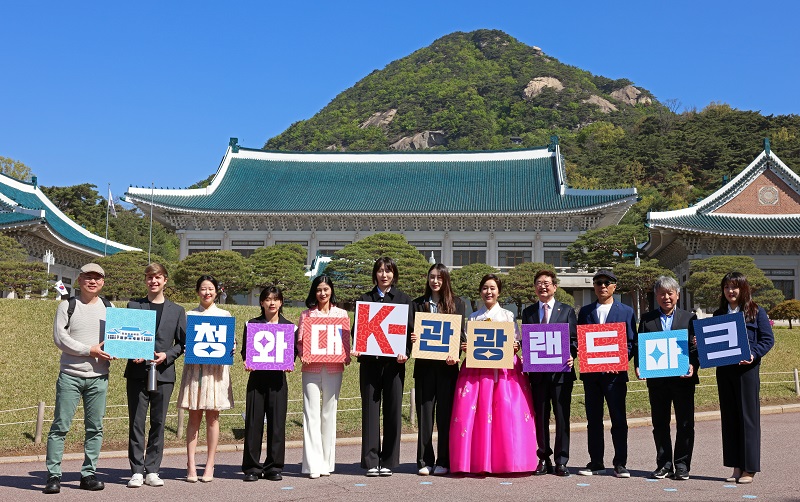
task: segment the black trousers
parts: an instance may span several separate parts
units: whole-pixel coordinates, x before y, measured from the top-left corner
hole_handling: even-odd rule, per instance
[[[760,444],[761,440],[760,417],[760,375],[760,359],[756,359],[751,365],[734,365],[718,367],[716,373],[719,396],[722,437],[723,463],[726,467],[739,468],[747,472],[760,472]]]
[[[626,412],[627,381],[622,378],[628,375],[605,373],[589,373],[582,376],[585,393],[585,406],[587,418],[587,436],[590,461],[596,464],[604,464],[604,430],[603,419],[604,411],[603,407],[604,399],[608,407],[611,424],[611,432],[614,449],[613,466],[625,466],[627,462],[627,446],[628,430]]]
[[[128,457],[132,473],[158,473],[162,462],[164,447],[164,429],[169,403],[174,387],[174,382],[158,382],[157,391],[152,393],[147,390],[147,383],[145,379],[136,379],[128,378],[126,384],[129,419],[129,440]],[[145,444],[144,431],[149,408],[150,426],[145,452]]]
[[[450,422],[458,372],[458,364],[448,365],[443,361],[433,361],[418,359],[415,363],[415,379],[416,409],[418,420],[418,435],[417,464],[418,468],[438,465],[449,469],[450,465],[449,450],[449,438]],[[438,436],[436,455],[434,451],[432,437],[435,419]]]
[[[364,356],[360,357],[360,390],[362,402],[362,446],[361,467],[367,469],[380,467],[393,468],[399,465],[400,442],[402,427],[402,399],[405,371],[405,365],[397,362],[395,358]],[[381,407],[383,412],[383,441],[381,445],[380,425],[381,419]]]
[[[243,473],[260,475],[264,472],[281,472],[284,466],[285,456],[285,430],[288,402],[288,387],[284,371],[258,370],[250,372],[246,390],[245,433],[242,467]],[[267,423],[266,458],[264,464],[260,462],[264,429],[265,416]]]
[[[537,457],[541,460],[549,459],[553,454],[555,463],[566,465],[569,458],[570,432],[570,407],[574,381],[570,380],[562,383],[553,383],[550,379],[531,373],[530,375],[533,405],[537,439]],[[555,420],[555,440],[551,449],[549,426],[551,409]]]
[[[665,467],[669,469],[674,469],[678,466],[683,466],[688,472],[691,467],[691,460],[695,436],[694,423],[694,410],[695,384],[691,379],[669,378],[647,379],[653,429],[653,435],[656,448],[656,464],[657,468]],[[670,425],[671,417],[671,409],[674,405],[676,424],[676,439],[673,453]]]

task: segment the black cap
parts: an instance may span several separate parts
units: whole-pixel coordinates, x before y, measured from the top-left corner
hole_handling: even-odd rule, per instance
[[[617,283],[617,278],[611,270],[607,269],[599,269],[593,277],[593,281],[595,281],[601,277],[606,277],[614,283]]]

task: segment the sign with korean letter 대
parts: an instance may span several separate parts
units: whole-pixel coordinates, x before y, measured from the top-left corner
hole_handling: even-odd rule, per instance
[[[627,371],[628,367],[627,332],[625,323],[608,323],[604,324],[577,325],[578,335],[579,368],[581,373],[620,371]]]
[[[467,351],[466,362],[468,367],[479,368],[512,369],[514,365],[514,353],[515,325],[511,322],[477,321],[468,321],[467,326]]]
[[[152,310],[131,309],[123,308],[107,308],[106,313],[106,318],[103,350],[114,357],[124,359],[137,359],[154,360],[156,321],[156,312]]]
[[[521,328],[522,336],[523,372],[569,372],[570,368],[567,362],[570,356],[570,335],[569,324],[523,324]]]
[[[208,316],[188,314],[187,319],[185,355],[185,364],[202,364],[233,365],[234,335],[235,337],[235,318],[231,316]]]
[[[291,324],[247,323],[247,337],[246,360],[247,367],[256,370],[294,370],[295,326]]]
[[[446,360],[449,356],[456,360],[459,358],[459,350],[461,331],[462,316],[450,314],[437,314],[418,311],[415,315],[414,332],[418,338],[412,349],[412,357],[420,359]]]
[[[693,321],[700,364],[700,368],[707,368],[737,364],[743,360],[750,360],[751,356],[745,321],[743,312],[700,319]]]
[[[344,363],[350,351],[350,322],[348,317],[306,317],[301,324],[301,328],[303,348],[303,356],[306,361],[312,363]]]
[[[638,356],[640,377],[647,379],[665,377],[682,376],[687,374],[689,370],[689,352],[688,329],[638,333]]]
[[[407,327],[409,306],[405,304],[398,304],[371,302],[356,302],[354,351],[367,355],[393,357],[406,354]]]

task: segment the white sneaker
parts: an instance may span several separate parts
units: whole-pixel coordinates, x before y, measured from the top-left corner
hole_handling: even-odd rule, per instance
[[[127,487],[136,488],[141,487],[143,483],[143,475],[140,473],[134,473],[131,478],[127,484]]]
[[[434,472],[434,468],[430,466],[427,466],[423,467],[418,470],[418,474],[421,476],[427,476],[433,473]]]
[[[329,476],[332,474],[329,472],[320,472],[320,476]]]
[[[383,467],[379,469],[379,474],[381,477],[385,477],[392,476],[392,471],[388,468]]]
[[[448,474],[449,470],[448,468],[441,466],[437,465],[434,470],[433,473],[435,475],[444,475]]]
[[[154,487],[160,487],[164,485],[164,481],[159,477],[158,473],[148,473],[145,479],[145,484]]]
[[[379,476],[379,472],[378,468],[370,468],[365,473],[367,477],[375,477]]]
[[[310,479],[318,479],[320,476],[320,474],[318,473],[310,473],[309,476]]]

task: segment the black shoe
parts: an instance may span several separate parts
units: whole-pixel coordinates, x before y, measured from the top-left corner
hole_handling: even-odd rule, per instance
[[[668,477],[672,477],[673,473],[672,469],[665,466],[662,466],[656,470],[651,474],[651,478],[656,479],[664,479]]]
[[[554,471],[555,475],[559,476],[564,477],[570,476],[570,473],[565,464],[557,464]]]
[[[630,478],[631,476],[628,470],[622,465],[618,465],[614,467],[614,473],[615,477],[620,478]]]
[[[539,462],[536,468],[533,473],[534,476],[547,474],[553,472],[553,467],[551,461],[548,459],[543,459],[538,461]]]
[[[606,473],[606,469],[602,463],[596,463],[590,462],[584,469],[580,469],[578,472],[579,475],[588,476],[597,475]]]
[[[281,474],[282,473],[277,471],[273,471],[271,472],[267,472],[264,477],[266,479],[270,481],[280,481],[283,479]]]
[[[48,479],[44,489],[42,493],[49,494],[54,494],[60,492],[60,478],[55,476],[48,477]]]
[[[248,473],[244,476],[243,481],[248,482],[253,482],[258,481],[259,477],[261,476],[257,473]]]
[[[674,480],[686,480],[690,479],[689,472],[684,466],[680,465],[677,465],[673,477]]]
[[[89,476],[82,477],[80,481],[80,489],[91,491],[99,491],[104,489],[104,482],[100,481],[93,475],[87,475]]]

